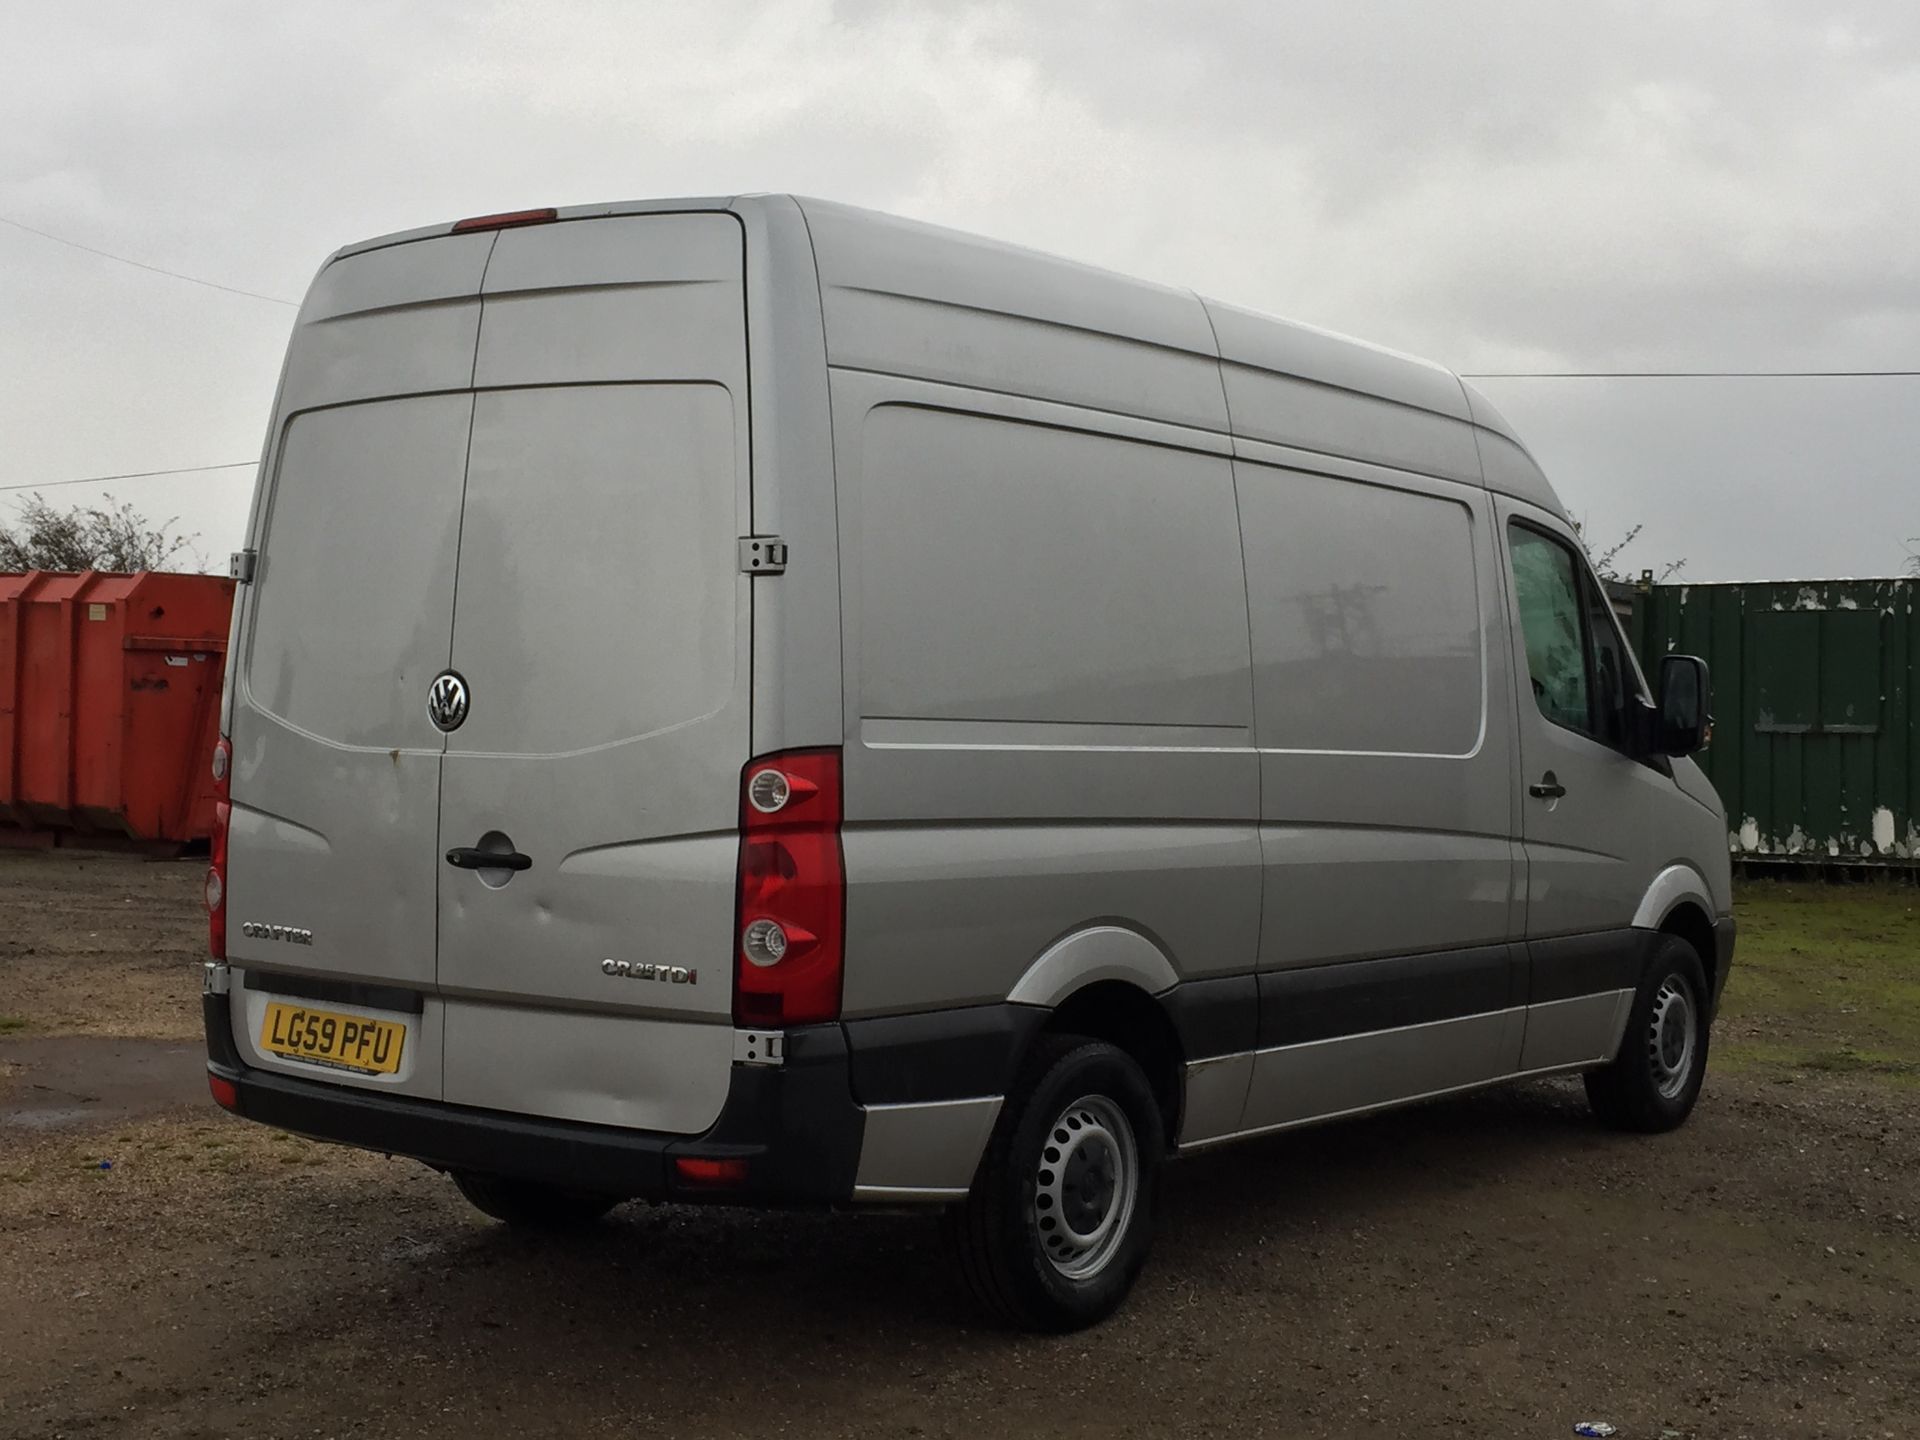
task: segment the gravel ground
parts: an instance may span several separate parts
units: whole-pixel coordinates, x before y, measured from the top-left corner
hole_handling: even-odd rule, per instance
[[[1576,1085],[1534,1085],[1258,1143],[1172,1167],[1154,1259],[1127,1309],[1098,1330],[1062,1339],[1007,1335],[981,1325],[947,1280],[928,1216],[780,1215],[633,1205],[581,1236],[530,1241],[490,1226],[423,1168],[308,1143],[195,1107],[56,1130],[0,1127],[0,1435],[305,1436],[366,1435],[1157,1435],[1166,1434],[1567,1436],[1576,1418],[1608,1418],[1624,1437],[1909,1437],[1920,1411],[1920,1086],[1866,1075],[1744,1070],[1714,1076],[1690,1126],[1660,1139],[1614,1137],[1591,1124]],[[0,858],[0,1016],[24,1019],[23,1032],[177,1035],[195,1013],[198,867],[52,855]]]
[[[191,1040],[202,1035],[197,970],[206,957],[206,918],[200,891],[207,861],[152,861],[134,856],[0,850],[0,1029],[11,1020],[30,1033],[118,1035]]]

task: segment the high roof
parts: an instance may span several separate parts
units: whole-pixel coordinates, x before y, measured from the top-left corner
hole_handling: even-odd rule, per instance
[[[811,235],[832,364],[1011,393],[1041,401],[1105,409],[1153,422],[1225,434],[1283,449],[1331,455],[1484,485],[1565,514],[1525,446],[1485,397],[1443,366],[1339,334],[983,236],[830,201],[780,194],[631,201],[561,208],[559,220],[691,210],[731,210],[747,218],[776,206],[799,207]],[[341,255],[448,233],[445,225],[388,235],[343,248]]]

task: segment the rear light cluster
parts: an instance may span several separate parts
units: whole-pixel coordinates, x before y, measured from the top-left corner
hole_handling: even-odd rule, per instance
[[[839,1015],[842,988],[845,887],[840,831],[842,815],[841,758],[838,750],[805,750],[772,755],[750,763],[743,774],[738,878],[734,1002],[735,1021],[743,1026],[770,1027],[832,1020]]]
[[[225,899],[226,895],[228,840],[231,812],[230,794],[231,790],[232,750],[229,741],[223,737],[217,743],[212,760],[212,773],[216,796],[214,826],[210,844],[210,864],[205,883],[205,898],[209,919],[209,951],[214,960],[225,960],[227,935]]]

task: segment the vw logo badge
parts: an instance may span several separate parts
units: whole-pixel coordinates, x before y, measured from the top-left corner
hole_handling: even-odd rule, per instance
[[[426,711],[433,724],[443,732],[450,732],[458,728],[467,717],[469,706],[469,692],[464,678],[452,671],[446,671],[435,678],[430,688]]]

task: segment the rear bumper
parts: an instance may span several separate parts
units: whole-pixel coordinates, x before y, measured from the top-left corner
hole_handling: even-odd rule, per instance
[[[790,1028],[784,1032],[784,1061],[778,1066],[735,1065],[721,1115],[703,1135],[687,1136],[568,1121],[393,1095],[249,1066],[233,1042],[229,994],[210,991],[202,996],[210,1073],[233,1084],[238,1115],[295,1133],[417,1160],[441,1170],[470,1170],[632,1197],[768,1205],[946,1202],[965,1196],[1014,1073],[1046,1014],[1033,1006],[999,1005]],[[681,1158],[744,1160],[747,1181],[724,1187],[687,1183],[672,1163]]]
[[[442,1170],[470,1170],[637,1198],[777,1205],[825,1205],[853,1198],[866,1114],[853,1098],[846,1038],[839,1024],[788,1029],[782,1066],[736,1066],[721,1116],[706,1133],[693,1137],[571,1122],[388,1095],[247,1066],[233,1043],[228,995],[202,996],[210,1073],[234,1084],[240,1116],[313,1138],[408,1157]],[[680,1157],[746,1161],[746,1182],[724,1188],[686,1183],[671,1162]]]

